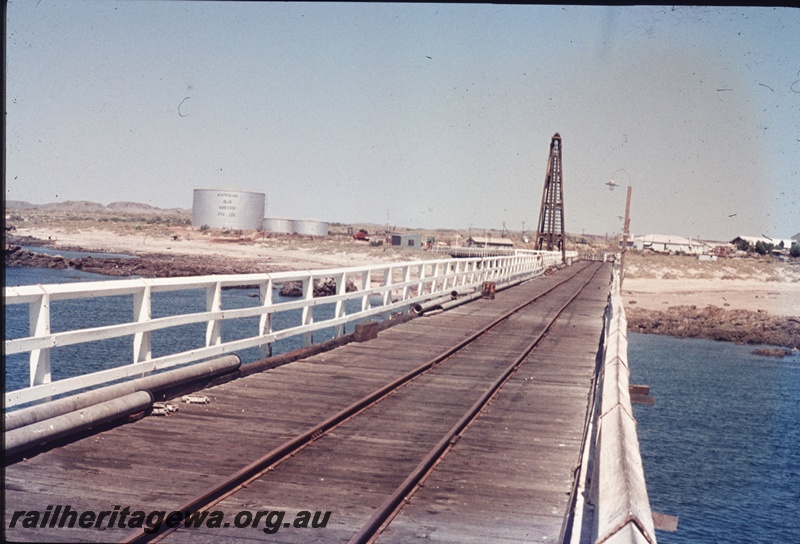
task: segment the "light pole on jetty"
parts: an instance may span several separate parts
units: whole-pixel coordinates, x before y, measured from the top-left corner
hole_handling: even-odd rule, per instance
[[[626,200],[626,205],[623,230],[623,245],[621,253],[620,272],[620,288],[624,279],[624,274],[625,256],[628,248],[628,244],[630,220],[630,206],[632,190],[631,183],[632,178],[629,172],[624,168],[620,168],[613,173],[609,182],[606,183],[611,191],[620,184],[615,179],[616,174],[620,172],[625,172],[628,177],[627,193]]]

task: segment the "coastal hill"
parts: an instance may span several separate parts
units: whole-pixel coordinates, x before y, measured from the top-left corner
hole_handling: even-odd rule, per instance
[[[142,203],[128,202],[112,202],[106,206],[99,203],[88,201],[67,201],[55,203],[40,204],[33,204],[25,201],[9,200],[5,202],[7,210],[37,209],[55,211],[94,212],[100,213],[109,212],[140,214],[177,214],[184,215],[191,214],[191,209],[171,208],[165,209]]]

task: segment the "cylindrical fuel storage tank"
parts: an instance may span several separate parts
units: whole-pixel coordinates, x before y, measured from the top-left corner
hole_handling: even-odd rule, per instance
[[[292,220],[294,233],[298,234],[316,236],[327,236],[329,231],[329,224],[325,222],[313,220]]]
[[[262,230],[266,232],[275,233],[283,233],[290,234],[294,232],[293,227],[293,221],[289,219],[275,218],[264,218],[262,225]]]
[[[195,189],[193,197],[192,220],[192,225],[196,227],[207,226],[213,228],[220,228],[236,230],[256,230],[260,228],[264,217],[266,199],[264,193],[219,189]]]

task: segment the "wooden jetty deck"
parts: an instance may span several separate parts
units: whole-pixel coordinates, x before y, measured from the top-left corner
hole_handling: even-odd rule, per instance
[[[41,453],[5,468],[5,537],[21,541],[117,541],[129,535],[131,530],[103,524],[98,528],[23,527],[21,519],[12,530],[7,525],[16,510],[45,512],[47,506],[68,505],[75,511],[172,511],[225,476],[367,394],[412,369],[494,320],[497,316],[562,281],[570,271],[566,269],[501,292],[492,300],[479,300],[440,314],[416,319],[381,332],[376,340],[353,344],[198,392],[211,398],[211,404],[179,404],[179,412],[168,417],[147,417]],[[604,265],[556,322],[542,341],[379,537],[379,542],[407,542],[425,539],[447,542],[557,541],[572,486],[572,470],[577,467],[589,391],[594,373],[610,272],[609,264]],[[231,522],[239,511],[285,511],[287,523],[300,511],[332,512],[325,528],[283,528],[269,535],[260,527],[183,529],[165,537],[170,542],[234,541],[305,542],[348,541],[373,510],[415,464],[441,428],[451,425],[442,414],[456,413],[471,402],[476,385],[466,377],[495,372],[556,311],[557,301],[544,298],[528,312],[509,319],[510,327],[494,336],[493,357],[470,356],[470,347],[464,350],[456,370],[438,369],[427,378],[427,389],[405,387],[368,411],[370,416],[351,420],[273,470],[266,481],[257,481],[213,507]]]

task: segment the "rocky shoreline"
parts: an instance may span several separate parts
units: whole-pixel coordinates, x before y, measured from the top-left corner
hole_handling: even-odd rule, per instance
[[[254,261],[239,260],[220,257],[153,254],[141,254],[131,258],[117,257],[94,257],[68,258],[37,253],[13,245],[5,247],[5,267],[29,267],[63,269],[67,268],[116,277],[131,276],[152,277],[180,277],[198,275],[225,274],[240,274],[276,272],[277,268]],[[82,251],[79,247],[75,251]]]
[[[86,272],[118,277],[134,276],[147,277],[177,277],[224,274],[247,274],[279,271],[274,267],[265,266],[257,263],[226,258],[212,257],[177,256],[158,254],[146,254],[128,258],[124,257],[93,257],[69,258],[47,255],[30,251],[17,246],[5,246],[5,267],[26,267],[80,270]],[[332,278],[318,278],[314,285],[314,297],[336,295],[336,281]],[[302,282],[293,281],[282,284],[280,292],[281,296],[296,297],[302,296]],[[347,280],[346,292],[351,292],[357,289],[352,280]],[[76,247],[75,251],[83,251]]]
[[[639,308],[627,308],[628,331],[650,334],[659,334],[690,338],[699,338],[733,342],[743,344],[768,344],[793,349],[800,349],[800,318],[779,316],[739,309],[725,309],[712,305],[702,308],[691,306],[672,306],[664,311],[656,311]]]

